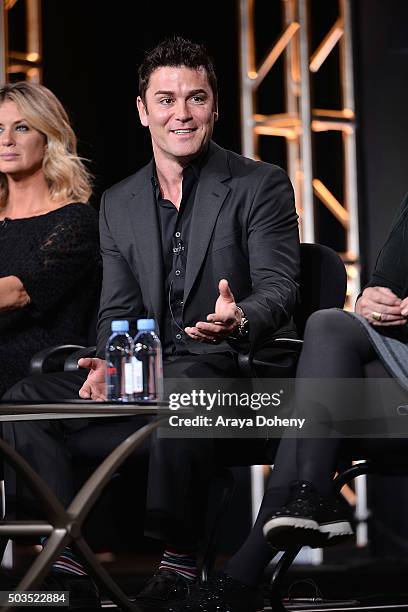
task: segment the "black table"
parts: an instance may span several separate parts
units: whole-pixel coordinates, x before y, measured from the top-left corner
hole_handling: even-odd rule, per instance
[[[112,475],[137,447],[163,423],[169,411],[165,404],[149,403],[125,403],[96,402],[84,400],[73,400],[69,402],[53,403],[32,403],[0,402],[0,421],[37,420],[83,418],[108,418],[128,416],[155,416],[156,418],[121,442],[102,462],[77,493],[66,510],[55,495],[19,453],[0,438],[0,452],[30,488],[40,502],[47,517],[48,521],[0,521],[0,536],[27,535],[33,536],[42,535],[47,536],[47,543],[24,576],[15,590],[20,591],[34,590],[49,572],[53,564],[65,547],[72,544],[73,548],[90,575],[110,596],[113,602],[125,611],[140,612],[140,608],[128,598],[99,562],[82,535],[82,526],[88,514]],[[16,608],[7,605],[0,608],[0,612],[5,612]]]

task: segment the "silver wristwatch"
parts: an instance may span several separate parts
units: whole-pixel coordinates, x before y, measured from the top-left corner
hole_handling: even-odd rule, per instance
[[[248,335],[249,331],[249,322],[244,312],[241,307],[237,306],[237,309],[240,311],[241,315],[241,322],[238,327],[237,329],[237,333],[239,338],[244,338]]]

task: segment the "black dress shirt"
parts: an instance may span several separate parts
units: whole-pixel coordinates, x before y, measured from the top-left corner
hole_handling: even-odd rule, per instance
[[[189,354],[185,341],[185,336],[183,320],[183,299],[191,219],[201,166],[200,161],[195,161],[183,170],[182,195],[179,211],[171,201],[162,197],[159,184],[156,176],[152,177],[159,217],[165,278],[165,296],[164,313],[161,339],[163,348],[163,353],[166,358],[177,355]]]

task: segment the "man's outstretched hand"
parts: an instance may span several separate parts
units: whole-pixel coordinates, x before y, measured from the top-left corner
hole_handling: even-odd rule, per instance
[[[215,305],[215,312],[207,315],[207,322],[200,321],[193,327],[186,327],[184,331],[194,340],[198,342],[204,342],[214,344],[218,343],[235,331],[241,323],[242,318],[242,314],[236,305],[234,296],[226,279],[222,279],[219,283],[219,296]]]
[[[90,399],[102,401],[106,400],[106,385],[105,381],[106,363],[104,360],[97,358],[82,358],[78,360],[78,365],[83,368],[87,368],[90,370],[87,378],[83,385],[79,391],[79,396],[84,399]]]

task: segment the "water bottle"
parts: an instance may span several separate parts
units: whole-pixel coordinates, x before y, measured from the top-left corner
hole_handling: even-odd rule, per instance
[[[133,368],[134,382],[133,387],[134,399],[138,401],[148,400],[157,401],[163,399],[163,380],[162,349],[160,340],[155,331],[155,323],[154,319],[139,319],[137,322],[137,333],[134,340],[134,351]]]
[[[128,321],[122,320],[114,320],[111,324],[112,333],[108,340],[106,347],[106,373],[107,399],[111,400],[128,401],[133,400],[133,370],[132,366],[133,348],[133,342],[129,332],[129,325]]]

